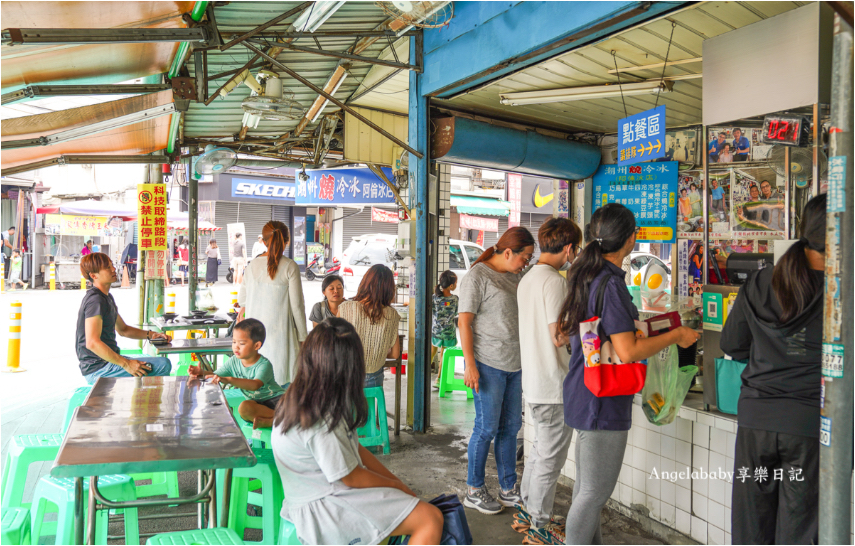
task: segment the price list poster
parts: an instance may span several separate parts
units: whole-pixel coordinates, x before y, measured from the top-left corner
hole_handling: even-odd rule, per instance
[[[637,242],[666,243],[676,242],[677,213],[678,162],[658,162],[626,166],[601,165],[593,177],[593,211],[608,203],[617,203],[625,206],[631,210],[635,216],[637,226],[641,228],[637,238]]]
[[[146,279],[166,278],[167,223],[166,184],[138,184],[138,250],[146,252]],[[150,271],[149,266],[155,266]]]

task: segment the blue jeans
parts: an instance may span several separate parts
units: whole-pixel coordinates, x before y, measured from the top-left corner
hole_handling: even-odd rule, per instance
[[[379,371],[372,373],[367,373],[365,377],[364,388],[381,387],[383,386],[385,369],[381,368]]]
[[[170,375],[171,369],[171,364],[168,358],[137,355],[133,355],[130,359],[139,360],[150,364],[152,369],[145,375],[150,376],[166,376]],[[87,383],[91,385],[100,377],[118,378],[123,377],[134,377],[117,364],[107,363],[105,366],[85,376]]]
[[[485,481],[485,467],[491,441],[495,440],[494,452],[497,466],[500,486],[503,491],[512,490],[517,481],[516,466],[517,436],[522,424],[522,398],[521,371],[506,372],[476,361],[477,368],[480,375],[478,384],[479,392],[473,392],[476,413],[473,433],[468,444],[468,462],[467,485],[474,488],[481,488]]]

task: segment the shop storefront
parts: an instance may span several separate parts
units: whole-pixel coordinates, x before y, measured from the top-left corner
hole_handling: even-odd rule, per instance
[[[307,211],[305,207],[295,207],[296,184],[293,176],[264,177],[241,174],[224,174],[215,176],[212,184],[199,183],[199,218],[222,228],[212,234],[221,250],[222,262],[218,269],[219,278],[224,280],[231,263],[231,243],[228,225],[243,224],[243,235],[247,256],[251,259],[253,245],[257,242],[263,226],[272,219],[287,224],[292,235],[290,243],[286,249],[286,256],[293,258],[304,270],[306,263],[306,243]],[[200,248],[203,252],[208,241],[200,238]]]

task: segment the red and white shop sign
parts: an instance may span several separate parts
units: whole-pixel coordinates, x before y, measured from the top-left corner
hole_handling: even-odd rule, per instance
[[[487,218],[472,216],[465,214],[459,214],[459,224],[460,228],[482,231],[498,232],[498,218]]]
[[[520,225],[521,195],[521,191],[522,179],[521,175],[515,174],[508,174],[508,179],[507,183],[508,191],[508,200],[511,206],[508,222],[508,228],[515,227]]]
[[[398,215],[396,211],[389,211],[372,207],[372,221],[378,222],[393,223],[398,223],[399,221]]]

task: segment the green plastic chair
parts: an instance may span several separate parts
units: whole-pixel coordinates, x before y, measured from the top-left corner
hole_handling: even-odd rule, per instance
[[[67,430],[74,413],[74,410],[83,404],[91,391],[92,386],[83,386],[85,387],[80,387],[75,390],[70,399],[68,404],[62,431],[64,434]]]
[[[58,514],[56,524],[55,545],[73,544],[74,526],[73,516],[74,504],[74,478],[55,478],[47,475],[37,482],[31,509],[32,541],[38,544],[42,535],[44,519],[49,504],[56,505]],[[125,475],[111,475],[99,477],[98,489],[107,499],[117,501],[132,501],[137,499],[133,478]],[[139,531],[138,508],[126,508],[123,512],[125,544],[132,545],[139,545]],[[95,544],[107,544],[109,514],[103,510],[97,512]],[[84,478],[84,494],[88,496],[89,480]]]
[[[383,387],[364,388],[365,395],[368,403],[368,420],[366,424],[358,429],[359,441],[364,447],[378,446],[382,446],[383,450],[383,454],[389,454],[390,450],[389,434],[385,398]]]
[[[14,436],[11,440],[10,446],[2,476],[2,502],[0,506],[4,510],[11,508],[30,508],[30,504],[22,502],[29,466],[38,462],[46,462],[55,460],[63,439],[63,434],[30,434]]]
[[[31,532],[30,511],[24,508],[11,508],[2,510],[2,534],[0,537],[0,544],[7,545],[27,545],[31,544]]]
[[[463,352],[459,346],[452,348],[444,349],[442,367],[439,384],[439,397],[444,398],[447,393],[454,391],[466,391],[468,399],[473,399],[473,394],[472,389],[466,386],[464,380],[455,377],[455,362],[457,357],[463,357]]]
[[[280,518],[280,522],[278,539],[276,544],[280,546],[299,546],[302,544],[298,538],[296,528],[292,522],[284,518]]]
[[[244,541],[249,544],[269,544],[278,537],[280,525],[280,509],[284,500],[284,491],[272,451],[265,449],[253,449],[258,463],[253,467],[233,469],[230,502],[230,509],[227,525],[242,538],[246,529],[262,529],[262,538],[260,542]],[[218,499],[222,510],[223,488],[225,470],[219,469],[217,473]],[[262,516],[251,516],[246,512],[250,504],[262,507]],[[251,489],[256,481],[261,484],[261,493],[254,493]]]
[[[245,544],[234,530],[227,528],[216,528],[212,529],[192,530],[158,534],[148,538],[147,545],[240,545]]]

